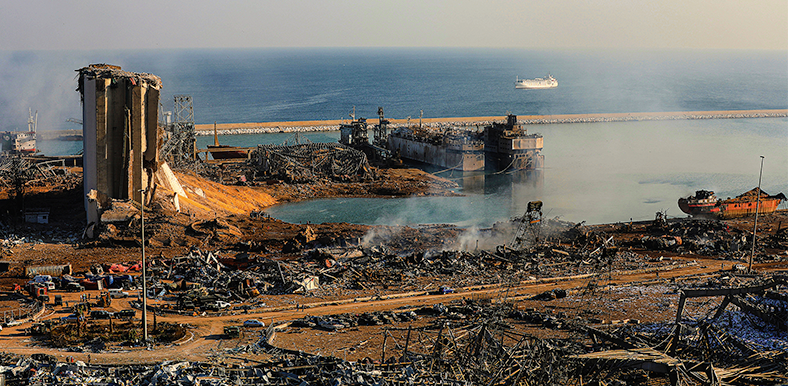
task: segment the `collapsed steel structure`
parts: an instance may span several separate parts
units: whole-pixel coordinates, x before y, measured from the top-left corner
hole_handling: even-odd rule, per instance
[[[305,182],[320,178],[329,178],[346,181],[368,179],[372,177],[372,172],[366,155],[361,151],[335,143],[309,143],[288,146],[280,145],[259,145],[250,158],[250,162],[259,174],[276,177],[289,182]]]

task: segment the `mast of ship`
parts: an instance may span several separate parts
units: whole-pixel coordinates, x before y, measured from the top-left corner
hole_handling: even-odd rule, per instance
[[[31,107],[29,109],[28,130],[28,132],[35,133],[37,129],[37,110],[35,113],[35,118],[34,118]]]
[[[214,125],[214,145],[218,147],[219,145],[217,128],[217,124],[215,120]]]
[[[756,244],[756,237],[759,207],[761,191],[761,185],[763,164],[764,156],[760,155],[761,163],[759,177],[759,181],[757,191],[756,210],[754,223],[753,234],[752,248],[751,255],[749,260],[749,264],[748,271],[752,273],[752,265],[755,252]]]

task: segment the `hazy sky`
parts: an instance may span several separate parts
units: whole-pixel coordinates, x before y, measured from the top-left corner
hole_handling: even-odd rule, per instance
[[[106,0],[0,0],[0,50],[200,48],[225,47],[503,47],[526,48],[622,48],[755,49],[788,50],[788,0],[419,0],[272,0],[258,1],[176,0],[142,0],[128,1]]]

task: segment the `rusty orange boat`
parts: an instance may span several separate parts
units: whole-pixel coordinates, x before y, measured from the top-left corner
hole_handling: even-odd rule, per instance
[[[685,198],[680,198],[678,201],[679,208],[684,212],[693,216],[704,217],[714,217],[724,219],[728,218],[743,217],[755,214],[757,205],[759,214],[771,213],[777,210],[778,206],[787,197],[782,193],[772,196],[760,189],[760,202],[758,205],[758,199],[759,189],[755,188],[732,199],[720,200],[716,197],[713,191],[703,190],[696,191],[696,195]]]

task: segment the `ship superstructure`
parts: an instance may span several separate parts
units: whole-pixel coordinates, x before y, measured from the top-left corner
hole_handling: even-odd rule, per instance
[[[499,123],[495,122],[484,128],[484,145],[486,170],[495,170],[522,169],[529,170],[543,168],[544,157],[541,153],[543,146],[543,136],[539,134],[528,134],[517,121],[516,115],[509,114],[505,123]]]
[[[519,79],[519,77],[516,78],[515,87],[517,89],[545,89],[554,88],[558,86],[558,82],[552,75],[548,74],[545,78],[523,79]]]
[[[29,111],[28,126],[28,131],[8,131],[0,132],[0,151],[4,152],[29,154],[36,153],[37,110],[33,115],[32,109]]]

